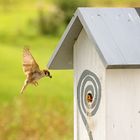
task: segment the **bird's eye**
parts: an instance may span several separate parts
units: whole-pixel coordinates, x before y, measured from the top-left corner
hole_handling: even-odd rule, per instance
[[[44,71],[45,76],[47,72],[44,70]]]
[[[45,75],[49,75],[49,72],[47,71],[45,71]]]

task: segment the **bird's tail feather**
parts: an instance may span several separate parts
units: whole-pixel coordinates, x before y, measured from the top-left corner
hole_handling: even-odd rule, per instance
[[[23,86],[20,92],[20,94],[24,94],[23,93],[26,88],[28,84],[27,81],[25,81]]]

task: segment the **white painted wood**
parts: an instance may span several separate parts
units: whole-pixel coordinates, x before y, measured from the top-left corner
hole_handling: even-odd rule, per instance
[[[139,131],[140,127],[140,84],[139,86],[140,80],[140,69],[109,69],[105,70],[101,60],[94,47],[95,44],[92,44],[88,38],[85,31],[83,29],[79,36],[79,37],[75,44],[74,49],[74,57],[75,85],[74,95],[75,101],[74,99],[75,104],[74,106],[75,114],[74,118],[75,118],[74,126],[75,126],[75,140],[88,140],[87,130],[86,130],[77,107],[77,96],[76,98],[77,91],[76,91],[79,78],[82,72],[86,69],[93,71],[99,78],[101,82],[102,88],[102,92],[101,103],[99,109],[97,113],[93,118],[91,124],[93,129],[92,130],[94,140],[140,140],[140,135]]]
[[[107,70],[106,81],[106,132],[107,140],[140,140],[140,69],[119,69],[117,70]]]
[[[105,69],[103,64],[98,54],[95,49],[95,44],[91,43],[91,42],[88,38],[86,33],[84,29],[83,28],[74,46],[74,72],[75,72],[74,76],[75,80],[74,89],[74,129],[75,133],[74,136],[74,140],[87,140],[89,139],[87,131],[85,127],[78,109],[77,102],[77,86],[79,78],[82,73],[85,69],[87,69],[93,72],[97,75],[100,80],[102,88],[101,96],[101,100],[99,108],[97,112],[90,121],[91,124],[90,125],[94,140],[105,140]]]

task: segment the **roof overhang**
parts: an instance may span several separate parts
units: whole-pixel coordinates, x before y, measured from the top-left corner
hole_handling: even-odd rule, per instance
[[[75,41],[79,35],[79,34],[82,29],[82,25],[79,19],[79,16],[78,11],[77,11],[72,18],[72,19],[66,29],[61,39],[52,56],[48,64],[48,68],[51,69],[73,69],[73,46],[75,42]]]
[[[128,17],[122,17],[130,23],[126,23],[132,25],[132,27],[136,27],[132,24],[137,24],[136,26],[139,26],[138,30],[134,34],[134,47],[131,49],[134,49],[134,52],[138,52],[137,55],[139,57],[132,56],[128,54],[124,50],[120,50],[123,48],[119,48],[111,38],[106,38],[107,36],[111,36],[111,34],[107,33],[109,31],[101,31],[101,30],[106,28],[104,25],[104,28],[100,29],[101,25],[103,25],[102,21],[99,21],[102,13],[98,12],[97,11],[98,8],[78,8],[75,13],[67,27],[61,39],[52,56],[48,64],[48,68],[51,69],[73,69],[73,48],[75,41],[78,37],[80,32],[81,32],[82,28],[84,28],[90,40],[95,42],[94,43],[97,45],[96,49],[102,60],[106,68],[110,68],[108,69],[115,68],[140,68],[140,49],[137,50],[137,45],[135,45],[136,44],[140,45],[140,38],[139,41],[136,37],[136,36],[140,36],[140,22],[139,11],[138,7],[135,11],[135,8],[99,8],[99,9],[103,9],[103,13],[105,9],[119,9],[117,10],[113,11],[116,15],[116,11],[119,17],[121,15],[120,11],[124,12],[127,11],[127,16],[137,21],[129,22],[129,21]],[[91,12],[93,13],[93,9],[95,10],[95,15],[94,13],[93,16],[97,16],[94,21],[94,29],[97,27],[98,30],[93,30],[93,25],[92,21],[88,22],[88,18],[90,17],[86,16],[86,10],[88,9],[90,13]],[[133,34],[127,39],[129,39],[127,43],[128,44],[133,43],[133,41],[129,43],[130,39],[130,38]],[[124,58],[128,56],[128,61]],[[120,32],[123,28],[124,27],[120,27]],[[124,49],[128,50],[126,45]],[[101,32],[99,35],[99,28]],[[122,43],[120,46],[123,45],[123,40]],[[115,28],[116,32],[118,31]],[[137,27],[134,29],[135,31]],[[131,31],[127,33],[131,33]],[[107,46],[111,46],[110,48]],[[131,17],[134,16],[134,18]],[[97,23],[96,21],[97,18]],[[120,21],[121,22],[122,18]]]

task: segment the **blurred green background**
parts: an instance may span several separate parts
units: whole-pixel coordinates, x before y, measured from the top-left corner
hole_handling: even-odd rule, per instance
[[[31,52],[42,69],[47,65],[48,61],[57,45],[62,34],[77,7],[87,6],[91,6],[95,7],[100,6],[121,6],[136,7],[140,6],[139,0],[95,0],[52,0],[23,0],[25,1],[17,0],[0,0],[0,140],[73,140],[73,70],[65,71],[64,70],[58,71],[51,71],[53,77],[52,79],[46,78],[40,80],[38,88],[31,85],[28,87],[23,95],[19,94],[23,83],[25,79],[22,69],[22,52],[25,45],[30,46]]]

